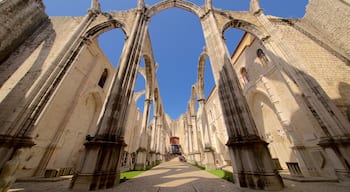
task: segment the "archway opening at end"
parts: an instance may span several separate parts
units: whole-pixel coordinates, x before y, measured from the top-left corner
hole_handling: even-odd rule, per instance
[[[149,28],[151,38],[156,62],[159,64],[156,76],[161,93],[162,101],[166,114],[167,112],[172,119],[177,119],[179,116],[187,111],[188,100],[191,94],[192,86],[197,82],[197,69],[198,59],[205,46],[202,30],[198,17],[191,13],[178,8],[171,8],[156,14],[152,19]]]

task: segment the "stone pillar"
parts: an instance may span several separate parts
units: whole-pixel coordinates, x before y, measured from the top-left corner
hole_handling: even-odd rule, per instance
[[[183,155],[184,154],[188,153],[187,154],[188,156],[189,152],[189,144],[188,133],[188,129],[186,121],[186,118],[183,118],[183,122],[184,136],[184,140],[185,142],[183,147],[184,147]]]
[[[35,145],[31,138],[33,131],[35,128],[35,124],[43,111],[48,104],[51,98],[59,86],[63,78],[69,70],[81,50],[85,45],[85,40],[78,37],[83,36],[84,32],[90,24],[96,17],[96,14],[89,10],[88,13],[77,27],[74,33],[68,39],[61,52],[59,52],[57,57],[51,65],[56,67],[50,67],[45,76],[49,78],[37,80],[39,81],[30,89],[37,90],[36,93],[28,95],[20,108],[12,111],[18,111],[18,114],[16,118],[6,125],[3,125],[0,135],[0,156],[2,157],[0,160],[0,170],[4,163],[9,160],[14,152],[20,148],[29,148]],[[24,25],[30,24],[30,30],[28,29],[22,31],[28,35],[30,31],[34,30],[47,21],[47,16],[44,11],[44,5],[38,1],[27,1],[30,5],[22,4],[27,8],[32,7],[33,11],[28,11],[24,14],[37,15],[34,18],[25,16],[16,13],[17,9],[12,12],[23,19],[24,17],[29,18],[30,22],[24,21],[20,24],[19,28],[25,27],[29,27]],[[47,157],[45,162],[40,162],[38,169],[44,170],[49,160]],[[53,147],[49,146],[46,150],[51,152]],[[25,35],[20,38],[25,38]],[[8,47],[7,50],[11,50]],[[1,120],[4,117],[0,117]]]
[[[158,115],[154,115],[154,117],[152,129],[151,135],[150,152],[150,158],[151,164],[152,166],[156,165],[156,137],[157,129]]]
[[[247,187],[255,189],[274,190],[278,190],[282,189],[284,185],[280,176],[274,167],[271,156],[267,147],[267,143],[260,139],[258,132],[246,101],[239,84],[238,78],[233,69],[228,51],[223,39],[221,32],[218,28],[215,18],[212,12],[208,12],[205,16],[201,18],[201,22],[207,46],[207,50],[211,63],[216,84],[218,88],[218,92],[223,112],[229,138],[227,145],[229,147],[233,168],[233,173],[236,181],[242,187]]]
[[[199,163],[200,161],[200,153],[198,139],[199,141],[197,122],[197,120],[195,115],[191,115],[191,120],[193,132],[193,156],[195,163]]]
[[[212,145],[210,133],[210,127],[209,129],[207,114],[205,106],[205,102],[204,98],[200,98],[199,101],[199,113],[202,117],[202,127],[203,143],[204,145],[203,149],[204,155],[204,160],[203,164],[204,164],[207,170],[211,170],[216,169],[214,153],[214,151],[212,147]]]
[[[144,109],[140,135],[139,137],[140,139],[140,145],[138,150],[137,151],[137,156],[136,161],[135,170],[145,170],[146,166],[147,147],[148,138],[146,128],[147,130],[148,121],[149,117],[151,100],[150,99],[146,99],[144,105]]]
[[[286,72],[291,79],[298,85],[302,93],[300,101],[308,108],[309,112],[314,118],[318,122],[319,126],[315,126],[315,128],[320,137],[318,145],[321,146],[328,155],[329,159],[333,162],[335,171],[341,179],[348,179],[350,172],[350,141],[350,124],[341,113],[339,110],[320,86],[301,73],[299,69],[303,69],[305,64],[289,50],[293,50],[287,44],[283,43],[279,30],[268,20],[261,10],[257,10],[254,15],[270,34],[270,37],[263,41],[264,46],[274,52],[272,53],[279,57],[274,59],[281,61],[279,62],[275,62],[278,68]],[[298,153],[306,159],[309,159],[302,155],[303,151],[297,150]],[[311,164],[305,171],[312,170]],[[293,67],[287,64],[292,62],[295,67]],[[298,146],[299,149],[303,149],[303,147]]]
[[[122,54],[120,64],[114,79],[109,96],[105,105],[105,109],[102,113],[97,129],[96,135],[92,138],[86,140],[84,155],[81,162],[76,171],[71,183],[71,188],[75,191],[83,191],[104,189],[113,187],[119,183],[120,172],[119,168],[125,146],[124,137],[126,118],[129,104],[131,100],[140,59],[141,49],[147,29],[147,19],[140,10],[136,16],[134,25],[130,36],[126,42],[124,50]]]
[[[156,141],[156,146],[155,150],[156,156],[156,164],[159,164],[161,161],[161,155],[160,151],[161,145],[161,134],[163,125],[162,124],[162,117],[161,115],[159,119],[158,119],[156,138],[155,137]]]
[[[188,130],[189,138],[188,136],[189,142],[189,157],[191,161],[194,161],[193,150],[193,129],[192,124],[189,123],[188,126]]]

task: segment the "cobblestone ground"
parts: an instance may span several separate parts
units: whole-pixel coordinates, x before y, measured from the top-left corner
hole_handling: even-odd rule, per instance
[[[232,183],[222,179],[220,179],[213,175],[205,171],[200,170],[186,163],[179,162],[177,159],[164,163],[128,181],[121,184],[113,189],[99,191],[104,192],[172,192],[233,192],[231,191],[240,192],[256,192],[260,190],[243,189]],[[350,182],[334,183],[336,182],[297,182],[285,180],[285,188],[281,191],[288,192],[350,192]],[[17,191],[22,192],[61,192],[70,191],[68,188],[70,181],[68,180],[62,180],[64,181],[48,182],[16,182],[10,191],[13,192]]]

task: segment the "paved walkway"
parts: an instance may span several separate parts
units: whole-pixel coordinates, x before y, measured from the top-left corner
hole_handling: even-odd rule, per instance
[[[124,183],[116,187],[116,191],[129,192],[196,192],[231,192],[238,189],[234,184],[225,180],[219,178],[205,171],[199,169],[186,163],[179,162],[177,159],[172,159],[174,160],[162,164],[154,168],[150,171],[147,171],[139,176]]]
[[[104,192],[181,192],[257,192],[261,190],[257,190],[243,189],[232,183],[217,177],[205,171],[201,170],[186,163],[179,162],[176,158],[175,160],[163,163],[144,173],[134,178],[123,183],[112,189],[99,191]],[[334,183],[336,182],[308,182],[306,183],[284,180],[286,188],[282,192],[350,192],[350,182]],[[61,192],[70,191],[68,188],[70,181],[65,179],[64,181],[50,182],[16,182],[9,192]]]

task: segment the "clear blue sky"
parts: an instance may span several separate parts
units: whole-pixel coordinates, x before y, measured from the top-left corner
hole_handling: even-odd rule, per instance
[[[187,103],[191,94],[191,86],[196,82],[197,74],[197,66],[198,58],[205,44],[200,24],[198,18],[191,13],[175,8],[161,12],[154,16],[151,20],[149,28],[155,58],[158,65],[157,77],[165,111],[171,118],[176,119],[187,110]],[[303,17],[308,0],[297,0],[293,1],[281,0],[260,0],[261,7],[264,9],[265,14],[288,18],[292,17],[297,18]],[[85,15],[90,6],[90,0],[43,0],[46,7],[47,14],[51,16],[81,16]],[[117,65],[123,44],[124,38],[124,34],[118,29],[103,33],[99,38],[100,45],[113,65]],[[100,0],[103,11],[108,11],[123,10],[133,8],[137,6],[137,0]],[[212,0],[214,7],[226,10],[239,10],[244,11],[249,9],[249,0]],[[236,29],[229,29],[225,34],[228,49],[232,52],[240,38],[243,32]],[[205,82],[205,93],[207,97],[214,84],[209,61],[206,62]],[[138,91],[145,88],[145,81],[139,76],[137,80],[135,90]],[[145,0],[146,5],[153,5],[161,0]],[[188,0],[198,5],[203,5],[205,0]],[[144,96],[137,103],[142,112]]]

